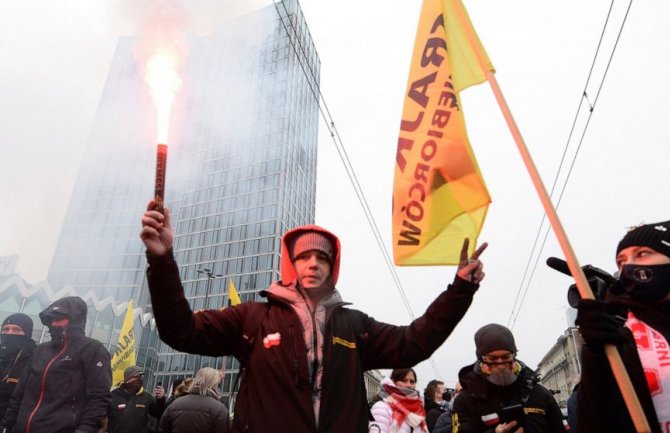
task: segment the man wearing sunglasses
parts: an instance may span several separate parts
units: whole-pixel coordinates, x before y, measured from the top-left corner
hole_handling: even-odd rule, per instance
[[[513,336],[510,330],[500,324],[489,324],[479,329],[475,334],[475,340],[477,361],[473,364],[462,368],[458,375],[462,390],[458,398],[454,401],[452,421],[454,433],[561,433],[566,431],[560,408],[549,390],[539,384],[537,375],[528,367],[516,358],[517,350]]]

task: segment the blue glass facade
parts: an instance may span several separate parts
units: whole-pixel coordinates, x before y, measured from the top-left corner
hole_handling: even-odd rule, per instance
[[[174,106],[169,145],[166,200],[171,209],[176,236],[175,251],[187,296],[195,309],[227,306],[228,283],[232,280],[243,300],[256,299],[258,292],[279,277],[280,235],[291,227],[314,221],[320,62],[297,1],[286,1],[229,21],[207,36],[187,36],[188,53],[183,70],[183,84]],[[146,264],[143,245],[138,237],[140,218],[148,199],[152,197],[155,156],[154,109],[138,63],[133,54],[138,38],[123,38],[116,49],[92,131],[89,144],[68,209],[48,277],[51,287],[69,287],[77,295],[108,301],[107,307],[89,300],[92,307],[86,332],[113,348],[124,314],[117,307],[132,298],[140,309],[138,315],[151,313],[144,275]],[[199,367],[209,365],[228,370],[222,386],[224,394],[230,391],[237,367],[232,359],[211,359],[175,352],[159,340],[149,318],[135,321],[139,345],[138,363],[149,372],[150,385],[159,380],[166,388],[177,377],[190,376]],[[221,277],[207,278],[204,268]]]

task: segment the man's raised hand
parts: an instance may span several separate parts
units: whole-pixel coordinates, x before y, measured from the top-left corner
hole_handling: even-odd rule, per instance
[[[149,254],[160,256],[165,255],[172,248],[174,239],[174,233],[171,225],[170,212],[168,208],[164,208],[163,213],[154,210],[155,204],[155,200],[151,200],[148,204],[147,208],[142,218],[142,228],[140,237],[144,243]]]
[[[465,238],[462,246],[458,268],[457,275],[464,280],[469,281],[475,284],[480,284],[486,274],[483,271],[483,262],[479,258],[480,256],[488,246],[488,243],[484,242],[475,250],[470,258],[468,258],[469,238]]]

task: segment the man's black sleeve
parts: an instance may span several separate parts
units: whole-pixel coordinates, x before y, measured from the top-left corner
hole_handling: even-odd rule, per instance
[[[84,361],[82,364],[84,379],[86,382],[86,406],[81,418],[77,431],[94,433],[98,431],[102,424],[103,420],[107,415],[111,402],[111,393],[110,391],[112,383],[111,360],[109,353],[100,342],[94,341],[87,346],[82,357]]]

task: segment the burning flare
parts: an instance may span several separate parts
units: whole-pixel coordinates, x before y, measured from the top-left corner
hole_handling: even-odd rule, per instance
[[[177,71],[178,58],[176,54],[168,50],[163,49],[157,51],[148,61],[146,67],[146,80],[151,89],[151,91],[157,111],[157,123],[158,143],[163,143],[167,144],[170,112],[177,91],[181,85],[181,80]]]

